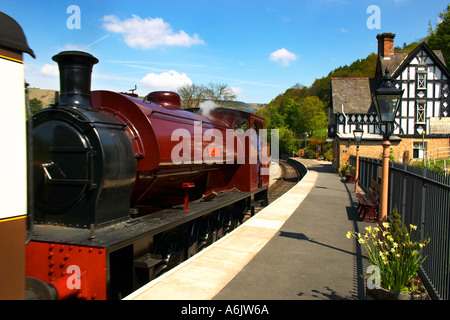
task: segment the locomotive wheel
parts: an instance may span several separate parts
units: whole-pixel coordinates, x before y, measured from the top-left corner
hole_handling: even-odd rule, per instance
[[[216,241],[217,237],[217,229],[215,215],[208,215],[210,216],[203,217],[200,222],[199,225],[197,245],[197,252],[198,252],[202,250],[208,246]]]
[[[179,237],[175,231],[172,231],[164,235],[163,235],[158,244],[156,253],[162,256],[162,261],[157,267],[155,271],[156,276],[160,275],[178,265],[185,260],[185,251],[182,242]]]
[[[221,215],[222,217],[221,221],[222,225],[221,229],[219,233],[219,238],[225,235],[235,229],[239,224],[239,220],[236,216],[236,208],[233,206],[229,206],[225,208],[224,209]]]

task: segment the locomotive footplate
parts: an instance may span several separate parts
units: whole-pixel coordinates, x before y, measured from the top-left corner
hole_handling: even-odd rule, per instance
[[[251,196],[260,197],[264,197],[268,189],[264,187],[251,192],[228,191],[220,192],[216,198],[212,201],[208,201],[196,200],[189,203],[189,207],[190,211],[184,211],[184,205],[179,205],[172,208],[163,210],[144,216],[124,221],[108,226],[94,230],[90,229],[70,228],[62,226],[41,225],[35,224],[31,235],[32,241],[53,242],[57,242],[59,238],[63,243],[89,246],[94,247],[107,247],[114,251],[118,247],[122,247],[124,241],[133,242],[135,238],[145,236],[149,233],[154,234],[158,234],[215,211],[239,201],[246,199],[252,202],[262,200],[258,198],[254,200]],[[247,207],[250,209],[251,202]]]
[[[84,229],[50,225],[34,225],[29,244],[27,250],[36,252],[38,246],[46,245],[45,249],[38,248],[43,251],[50,250],[50,246],[56,246],[61,253],[69,247],[79,248],[70,252],[80,251],[86,247],[96,254],[95,261],[88,255],[82,257],[86,263],[86,267],[80,266],[82,277],[81,283],[90,286],[89,281],[98,280],[100,273],[105,285],[101,292],[93,292],[86,288],[82,289],[84,299],[115,299],[120,298],[142,286],[156,276],[174,266],[173,257],[164,256],[164,250],[158,250],[158,241],[163,242],[173,234],[183,235],[182,245],[185,249],[183,260],[202,249],[205,242],[211,241],[202,235],[202,243],[198,243],[193,251],[189,238],[196,227],[196,234],[200,234],[203,229],[202,220],[219,212],[225,212],[227,208],[236,207],[245,212],[252,209],[253,204],[267,198],[268,188],[264,187],[251,192],[229,191],[220,192],[212,201],[197,200],[189,202],[189,211],[185,211],[184,204],[147,215],[99,228],[88,228]],[[49,282],[54,281],[47,275],[58,265],[70,266],[77,265],[78,260],[66,253],[59,263],[57,255],[47,259],[54,259],[53,266],[41,265],[33,270],[33,266],[29,264],[27,275]],[[67,271],[61,269],[60,276],[66,275]],[[83,280],[83,273],[88,275]],[[221,236],[216,236],[213,241]]]

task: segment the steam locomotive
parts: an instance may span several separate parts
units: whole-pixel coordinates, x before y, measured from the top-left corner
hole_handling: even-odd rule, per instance
[[[218,108],[204,116],[199,109],[182,110],[178,93],[161,91],[150,93],[143,99],[132,93],[90,90],[92,68],[99,60],[87,53],[78,51],[64,51],[52,57],[60,69],[60,93],[55,105],[39,112],[33,117],[32,140],[32,173],[33,209],[28,218],[33,222],[26,247],[26,269],[27,293],[30,298],[49,299],[120,299],[202,249],[237,226],[256,203],[267,203],[269,176],[261,171],[268,168],[267,148],[260,149],[258,133],[265,128],[265,119],[254,114],[232,109]]]

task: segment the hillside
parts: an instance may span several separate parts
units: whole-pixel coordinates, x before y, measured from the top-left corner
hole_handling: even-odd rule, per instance
[[[240,101],[231,101],[224,105],[228,108],[235,109],[237,109],[248,112],[255,113],[262,107],[264,106],[264,104],[250,103],[248,103]]]
[[[43,102],[43,107],[46,107],[45,108],[54,103],[55,94],[56,90],[50,90],[35,88],[28,88],[28,96],[29,100],[33,99],[34,98],[38,99]]]

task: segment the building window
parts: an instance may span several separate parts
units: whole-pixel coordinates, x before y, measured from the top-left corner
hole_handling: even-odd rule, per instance
[[[418,70],[417,87],[417,89],[426,89],[426,83],[427,75],[426,71]]]
[[[424,158],[424,154],[427,148],[427,144],[425,141],[424,143],[420,141],[421,142],[413,142],[413,158],[416,159],[422,159]]]
[[[418,124],[422,124],[426,123],[426,102],[424,101],[418,101],[416,105],[416,123]]]

